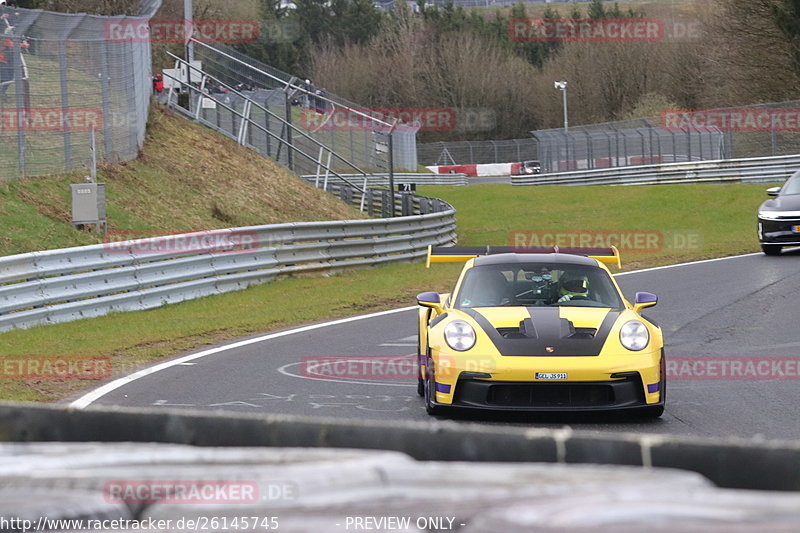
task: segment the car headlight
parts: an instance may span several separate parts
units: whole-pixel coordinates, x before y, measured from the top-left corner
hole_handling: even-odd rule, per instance
[[[445,339],[448,345],[453,349],[459,351],[466,351],[473,347],[476,341],[476,335],[474,330],[470,324],[462,320],[456,320],[446,325],[444,332]]]
[[[633,320],[624,324],[620,331],[620,341],[624,347],[632,351],[640,351],[647,347],[649,340],[649,332],[646,326],[641,321]]]
[[[758,211],[758,217],[762,219],[769,220],[776,220],[780,218],[784,213],[777,211]]]

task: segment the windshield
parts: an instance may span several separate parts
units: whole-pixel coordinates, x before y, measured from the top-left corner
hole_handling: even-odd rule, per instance
[[[780,193],[781,196],[790,195],[800,194],[800,171],[797,171],[791,176],[783,186]]]
[[[474,267],[467,272],[456,299],[456,308],[530,306],[561,306],[622,308],[622,301],[607,272],[599,267],[580,265],[551,265],[535,264],[487,265]]]

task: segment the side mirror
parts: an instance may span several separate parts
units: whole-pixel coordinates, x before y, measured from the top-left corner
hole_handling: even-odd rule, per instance
[[[773,187],[766,189],[767,196],[776,197],[780,194],[781,187]]]
[[[646,292],[637,292],[635,296],[635,301],[633,310],[637,313],[646,308],[652,307],[656,305],[658,301],[658,297],[654,294]]]
[[[420,306],[433,309],[439,314],[443,313],[443,305],[442,305],[439,293],[435,292],[424,292],[417,295],[417,302]]]

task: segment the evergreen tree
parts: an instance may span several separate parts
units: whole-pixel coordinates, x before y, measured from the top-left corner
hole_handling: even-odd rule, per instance
[[[782,0],[772,6],[772,14],[776,25],[786,40],[789,44],[795,70],[800,72],[800,0]]]
[[[602,0],[593,0],[589,6],[588,11],[588,19],[599,19],[606,18],[607,16]]]

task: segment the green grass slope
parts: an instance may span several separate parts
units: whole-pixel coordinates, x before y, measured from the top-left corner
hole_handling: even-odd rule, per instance
[[[272,162],[201,125],[191,123],[161,107],[153,107],[144,148],[140,157],[132,162],[102,166],[98,171],[98,181],[106,183],[108,230],[134,236],[160,235],[210,229],[301,221],[349,219],[362,217],[359,212],[327,194],[314,188]],[[71,224],[70,183],[81,183],[84,172],[70,175],[32,178],[0,182],[0,255],[5,255],[102,242],[103,237],[88,231],[76,231]]]

